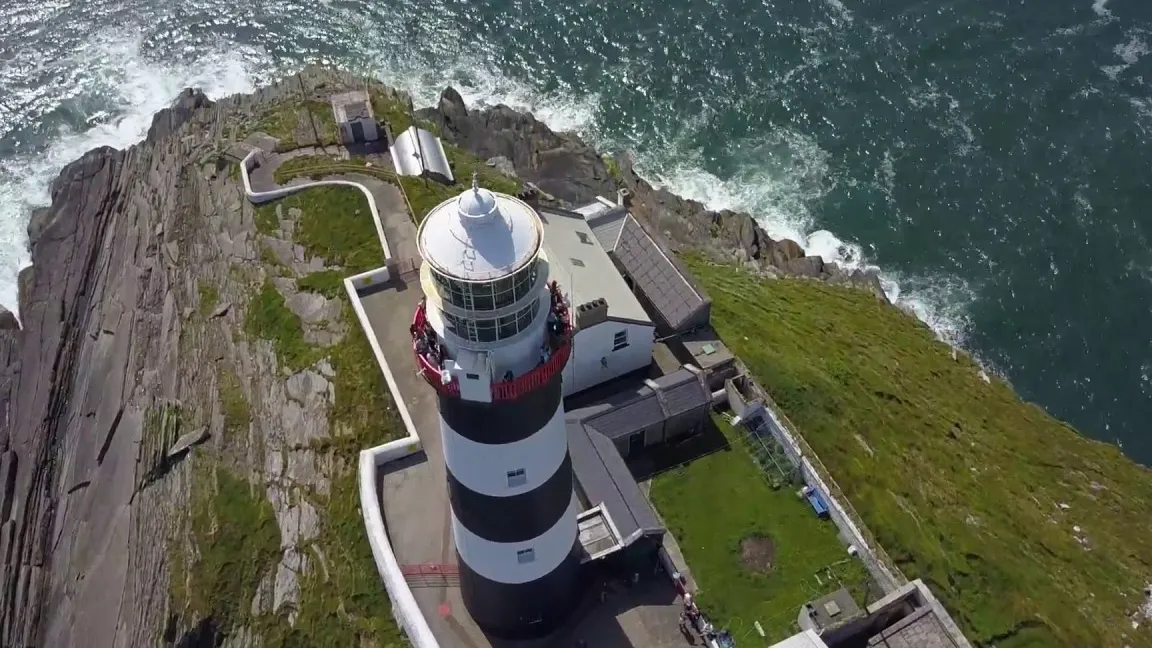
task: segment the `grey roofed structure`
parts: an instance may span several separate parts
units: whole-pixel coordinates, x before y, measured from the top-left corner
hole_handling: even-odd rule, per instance
[[[600,505],[607,510],[619,534],[622,544],[626,546],[642,536],[663,536],[664,529],[611,441],[584,425],[582,421],[569,419],[567,423],[570,457],[578,486],[585,499],[593,505]]]
[[[598,202],[589,205],[579,210],[584,216],[593,232],[605,250],[614,250],[620,234],[624,221],[628,215],[627,208],[619,205],[611,207]]]
[[[570,414],[570,418],[577,417],[608,439],[619,442],[635,434],[645,434],[645,445],[653,445],[692,430],[707,418],[711,410],[712,396],[699,370],[683,368],[654,380],[649,380],[629,397],[622,396],[605,403],[579,409]]]
[[[653,321],[631,290],[583,216],[574,212],[540,206],[538,212],[544,227],[544,249],[549,261],[552,274],[571,294],[571,301],[574,307],[602,298],[607,302],[607,319],[652,325]]]
[[[707,419],[711,411],[711,396],[698,372],[687,367],[647,382],[641,388],[623,392],[605,401],[569,412],[566,418],[570,456],[579,488],[590,505],[604,505],[616,527],[625,546],[640,536],[662,536],[664,530],[647,500],[640,491],[621,454],[621,446],[628,447],[629,437],[642,434],[645,444],[652,445],[691,430]]]
[[[825,630],[842,625],[863,616],[863,612],[846,588],[842,588],[808,603],[801,609],[800,628],[805,629],[811,628],[822,634]]]
[[[430,178],[446,184],[451,184],[456,180],[439,137],[426,130],[412,126],[396,136],[390,147],[390,151],[395,171],[398,175]]]
[[[598,239],[616,262],[618,270],[627,278],[630,286],[654,311],[661,334],[667,335],[686,332],[708,323],[711,301],[688,274],[664,247],[658,236],[651,233],[624,207],[595,203],[579,209]]]
[[[345,121],[351,121],[357,119],[372,119],[372,114],[370,104],[366,101],[360,100],[350,102],[343,105],[342,110],[346,118]]]

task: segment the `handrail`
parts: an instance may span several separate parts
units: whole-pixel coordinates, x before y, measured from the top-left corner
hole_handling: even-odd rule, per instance
[[[442,370],[434,365],[426,354],[420,353],[417,347],[417,340],[414,336],[412,343],[413,353],[421,376],[432,386],[446,395],[459,396],[459,384],[456,378],[452,377],[451,382],[445,383],[442,379]],[[425,304],[421,303],[414,313],[412,325],[414,331],[418,331],[426,325],[426,317]]]
[[[568,359],[571,349],[571,341],[565,341],[563,345],[555,351],[547,361],[528,372],[510,381],[495,383],[492,386],[493,401],[505,401],[516,400],[526,393],[533,391],[545,384],[554,377],[556,373],[562,370]]]

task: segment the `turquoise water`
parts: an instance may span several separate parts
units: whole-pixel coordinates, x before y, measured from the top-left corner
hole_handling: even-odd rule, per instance
[[[970,350],[1024,394],[1096,438],[1119,443],[1135,458],[1152,464],[1152,438],[1140,423],[1152,417],[1152,247],[1152,194],[1145,179],[1150,162],[1152,5],[1131,0],[1052,0],[1048,2],[767,1],[642,0],[632,3],[269,1],[248,2],[131,0],[16,2],[0,11],[0,303],[14,304],[14,271],[25,262],[23,230],[31,206],[45,202],[47,182],[64,163],[95,144],[128,145],[143,135],[151,115],[185,85],[199,85],[215,96],[241,92],[306,62],[334,63],[365,71],[407,89],[426,105],[446,83],[456,84],[471,103],[506,103],[531,110],[555,128],[576,130],[603,149],[633,149],[649,179],[713,206],[749,210],[775,235],[796,238],[811,252],[849,264],[880,266],[890,295],[914,310],[943,337]]]

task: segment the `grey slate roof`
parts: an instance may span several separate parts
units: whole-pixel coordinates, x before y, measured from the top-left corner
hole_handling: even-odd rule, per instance
[[[700,310],[708,304],[707,300],[686,275],[679,270],[657,241],[649,235],[634,217],[629,214],[623,219],[619,236],[613,251],[613,255],[641,292],[645,295],[669,327],[676,330]]]
[[[661,425],[678,415],[695,409],[700,411],[703,417],[711,409],[711,395],[697,374],[683,368],[652,381],[660,388],[660,394],[647,385],[635,392],[633,397],[615,403],[609,408],[594,406],[574,411],[569,416],[579,418],[607,438],[613,440],[625,437],[645,428]]]
[[[654,382],[661,386],[662,405],[667,418],[669,418],[711,404],[711,396],[703,387],[695,375],[685,370],[681,370],[658,378]]]
[[[638,531],[645,535],[662,535],[664,530],[647,500],[640,491],[633,477],[612,442],[579,421],[568,420],[567,425],[570,457],[576,478],[589,501],[602,504],[609,513],[624,543]]]
[[[590,502],[603,504],[616,524],[621,537],[626,539],[638,530],[647,535],[662,534],[663,529],[616,447],[615,441],[646,429],[665,426],[671,419],[694,410],[699,411],[701,421],[711,411],[711,395],[699,375],[684,368],[654,380],[659,393],[647,385],[630,393],[623,392],[602,402],[569,412],[566,418],[569,441],[569,452],[577,481]],[[678,424],[684,426],[693,425],[694,416],[679,418]]]
[[[622,206],[606,208],[585,217],[594,234],[606,251],[614,250],[628,212],[626,208]]]

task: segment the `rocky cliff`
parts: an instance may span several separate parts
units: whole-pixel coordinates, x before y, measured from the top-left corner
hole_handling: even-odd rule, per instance
[[[358,268],[351,253],[316,238],[336,226],[322,206],[305,201],[255,209],[244,200],[233,152],[237,143],[259,132],[277,132],[281,148],[311,147],[337,155],[325,113],[328,94],[364,83],[340,73],[311,70],[253,94],[212,102],[199,92],[188,90],[156,118],[144,141],[128,150],[97,149],[65,168],[51,188],[51,205],[35,213],[29,226],[32,266],[19,275],[20,325],[0,314],[0,646],[202,645],[302,642],[308,645],[398,645],[360,528],[353,477],[357,450],[399,433],[382,382],[341,292],[339,278]],[[874,276],[852,274],[808,256],[792,241],[774,241],[747,215],[713,211],[653,187],[636,174],[627,156],[606,160],[576,136],[554,133],[536,119],[504,107],[469,112],[456,92],[446,90],[438,106],[419,113],[460,149],[520,175],[559,202],[576,203],[630,189],[636,215],[665,234],[673,246],[743,263],[765,274],[795,274],[859,284],[883,298]],[[370,87],[389,107],[410,110],[397,92]]]

